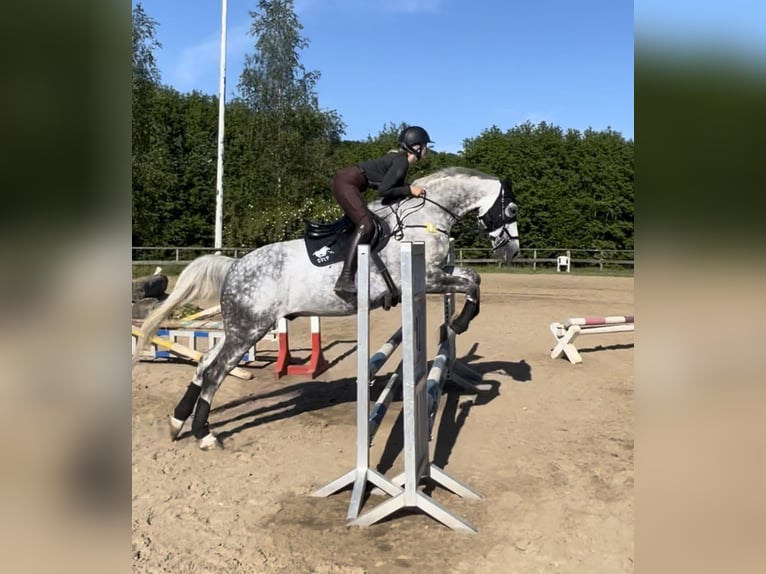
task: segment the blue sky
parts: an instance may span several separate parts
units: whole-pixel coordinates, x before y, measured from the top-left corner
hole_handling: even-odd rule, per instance
[[[631,140],[634,135],[633,90],[633,2],[621,0],[356,0],[295,0],[295,9],[310,46],[299,54],[304,68],[322,73],[317,86],[320,108],[337,110],[346,125],[345,138],[359,140],[378,134],[389,123],[419,124],[427,128],[439,151],[459,151],[465,138],[476,136],[494,124],[504,131],[526,121],[551,123],[566,129],[613,129]],[[159,22],[157,37],[163,47],[155,51],[163,82],[183,92],[197,90],[210,94],[218,94],[221,16],[221,0],[142,0],[145,12]],[[255,39],[247,33],[252,20],[249,12],[257,9],[257,0],[228,0],[227,51],[227,100],[234,96],[245,55],[253,52]]]

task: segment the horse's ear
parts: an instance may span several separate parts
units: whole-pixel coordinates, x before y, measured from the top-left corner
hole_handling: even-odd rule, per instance
[[[509,177],[505,177],[501,182],[504,188],[508,191],[512,193],[513,191],[513,185],[512,181]]]

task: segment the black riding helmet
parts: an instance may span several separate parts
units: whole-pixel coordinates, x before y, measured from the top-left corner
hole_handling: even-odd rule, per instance
[[[417,126],[410,126],[400,133],[398,141],[401,148],[416,155],[420,159],[423,151],[426,147],[428,143],[433,143],[430,139],[430,137],[424,128]]]

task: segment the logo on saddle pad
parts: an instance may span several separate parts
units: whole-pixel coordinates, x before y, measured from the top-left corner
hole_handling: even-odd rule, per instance
[[[324,267],[343,260],[348,246],[350,242],[350,234],[337,234],[339,235],[316,238],[304,237],[307,255],[312,264],[319,267]]]
[[[316,261],[320,264],[329,262],[331,256],[335,254],[329,245],[324,245],[319,249],[313,252],[312,254]]]
[[[313,265],[322,267],[343,261],[353,243],[355,227],[351,220],[345,216],[334,223],[326,224],[311,221],[307,221],[307,227],[304,239],[307,256]],[[384,247],[388,241],[390,232],[387,226],[381,222],[375,217],[377,229],[376,237],[381,238],[372,248],[375,253]]]

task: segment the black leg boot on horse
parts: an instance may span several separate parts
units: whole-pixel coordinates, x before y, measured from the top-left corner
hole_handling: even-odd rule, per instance
[[[345,301],[350,301],[356,298],[357,290],[355,283],[355,278],[358,265],[358,246],[370,243],[373,236],[372,224],[362,224],[358,226],[345,260],[343,268],[334,288],[336,294]]]

